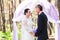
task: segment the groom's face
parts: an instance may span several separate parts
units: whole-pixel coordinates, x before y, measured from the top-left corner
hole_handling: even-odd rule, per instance
[[[39,14],[40,10],[37,6],[36,8],[36,10],[37,16]]]

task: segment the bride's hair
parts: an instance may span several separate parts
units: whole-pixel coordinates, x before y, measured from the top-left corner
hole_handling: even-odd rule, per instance
[[[25,16],[28,11],[29,10],[31,9],[27,8],[24,10],[24,14]]]

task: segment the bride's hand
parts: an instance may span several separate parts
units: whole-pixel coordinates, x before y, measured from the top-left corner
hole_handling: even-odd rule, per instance
[[[33,36],[36,35],[32,32],[28,32]]]

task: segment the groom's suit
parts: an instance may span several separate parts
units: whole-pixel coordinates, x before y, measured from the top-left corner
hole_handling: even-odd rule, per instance
[[[41,12],[38,16],[38,20],[37,25],[38,27],[36,31],[35,36],[39,37],[38,38],[38,40],[47,40],[48,38],[47,27],[47,20],[48,22],[47,16],[43,13],[45,12]]]

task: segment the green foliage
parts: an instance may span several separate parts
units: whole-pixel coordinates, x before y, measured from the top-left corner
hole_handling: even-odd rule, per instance
[[[0,40],[12,40],[12,33],[10,32],[5,32],[7,33],[0,32],[1,33],[0,36]]]
[[[12,40],[12,32],[10,30],[10,24],[5,24],[6,28],[6,32],[4,34],[1,30],[0,33],[0,40]],[[20,23],[17,23],[18,30],[18,34],[16,35],[18,35],[18,39],[20,40],[20,33],[21,35],[20,30]]]
[[[18,32],[18,40],[20,40],[20,39],[21,34],[19,30]]]

